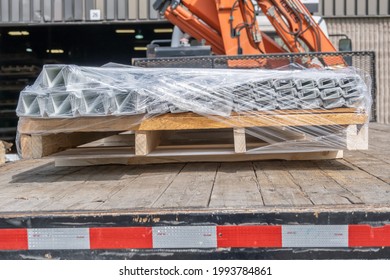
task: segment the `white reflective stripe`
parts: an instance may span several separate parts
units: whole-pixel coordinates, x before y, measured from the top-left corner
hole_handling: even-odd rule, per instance
[[[282,228],[282,247],[296,247],[311,248],[316,247],[320,248],[327,247],[348,247],[348,225],[283,225]]]
[[[38,229],[28,229],[28,246],[29,250],[36,250],[53,249],[57,250],[66,249],[90,249],[89,228],[48,228],[42,229],[36,228]]]
[[[152,231],[153,235],[153,248],[217,248],[216,226],[169,226],[167,227],[153,227]]]

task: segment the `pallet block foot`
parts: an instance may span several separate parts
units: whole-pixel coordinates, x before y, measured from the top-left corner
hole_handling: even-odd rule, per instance
[[[161,132],[159,131],[136,131],[135,134],[135,155],[139,156],[143,156],[147,155],[151,152],[159,145],[161,138]]]
[[[5,163],[5,156],[6,150],[5,146],[1,140],[0,141],[0,165]]]
[[[347,149],[350,150],[368,150],[368,124],[365,124],[361,125],[349,125],[346,130],[346,141]]]
[[[234,128],[233,131],[234,143],[234,147],[235,153],[246,153],[247,149],[246,145],[246,141],[245,128]]]

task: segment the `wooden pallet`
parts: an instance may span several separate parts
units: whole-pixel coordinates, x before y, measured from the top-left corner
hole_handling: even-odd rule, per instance
[[[268,144],[248,135],[246,130],[258,127],[272,129],[274,133],[282,135],[283,139],[296,140],[302,140],[307,136],[302,133],[292,132],[284,127],[321,126],[331,126],[338,125],[346,128],[346,146],[347,150],[368,149],[368,131],[367,124],[368,116],[364,113],[356,113],[354,109],[341,108],[332,110],[301,110],[275,111],[271,114],[264,112],[251,115],[234,115],[228,120],[216,117],[210,118],[192,113],[172,114],[167,114],[142,121],[143,116],[118,116],[64,119],[39,119],[21,118],[19,125],[22,158],[39,158],[50,155],[55,154],[57,165],[80,165],[116,163],[128,164],[172,162],[215,161],[237,161],[271,159],[301,160],[306,159],[325,159],[342,157],[342,152],[337,150],[322,149],[312,150],[297,153],[287,149],[257,149]],[[55,133],[60,128],[65,132]]]

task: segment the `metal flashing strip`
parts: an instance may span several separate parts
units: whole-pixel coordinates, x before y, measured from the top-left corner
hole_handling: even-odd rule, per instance
[[[153,227],[153,248],[216,248],[217,244],[216,227],[214,226],[167,226],[165,227]]]
[[[90,249],[89,230],[88,228],[53,228],[45,229],[39,228],[41,229],[27,229],[28,235],[28,250],[41,250],[46,249],[61,250],[74,249]]]
[[[198,249],[237,248],[344,248],[379,247],[390,247],[390,225],[375,227],[368,225],[225,225],[217,225],[203,226],[167,226],[145,227],[58,228],[0,229],[0,251],[46,250],[82,250],[89,249],[93,250],[104,249]]]

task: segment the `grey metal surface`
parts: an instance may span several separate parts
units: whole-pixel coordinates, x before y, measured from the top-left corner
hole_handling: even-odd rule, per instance
[[[180,227],[172,226],[165,227],[153,227],[153,248],[215,248],[217,247],[216,226],[178,226]]]
[[[106,22],[135,22],[166,21],[151,7],[155,0],[19,0],[0,0],[0,7],[1,14],[0,24],[27,24],[29,23],[42,24],[78,22],[91,22],[90,13],[90,9],[98,9],[101,13],[101,20],[93,21],[93,23]],[[336,0],[320,0],[319,11],[317,14],[327,17],[339,17],[386,16],[390,17],[390,5],[388,0]]]
[[[1,0],[0,4],[1,6],[1,22],[6,22],[10,21],[9,5],[9,1],[7,0]]]
[[[322,15],[326,17],[339,17],[350,16],[354,17],[359,16],[390,16],[389,4],[388,0],[332,0],[320,0],[320,8],[319,15]]]
[[[63,21],[63,13],[62,6],[63,8],[62,0],[54,0],[54,9],[53,13],[54,21],[59,22],[59,21]]]
[[[117,7],[118,13],[118,18],[116,19],[121,20],[125,20],[126,18],[127,5],[127,1],[125,0],[118,0],[118,9]]]
[[[390,43],[390,17],[383,18],[379,17],[373,18],[366,17],[358,19],[350,18],[327,18],[328,33],[333,34],[346,34],[352,41],[352,46],[355,51],[366,50],[375,51],[376,60],[375,69],[369,70],[370,63],[366,60],[360,60],[352,57],[353,66],[369,72],[372,77],[376,87],[376,100],[373,107],[373,114],[376,114],[376,120],[381,123],[390,123]],[[337,45],[340,37],[331,37],[333,44]]]
[[[106,5],[106,17],[104,17],[108,20],[114,20],[115,18],[115,3],[111,3],[111,4]]]
[[[43,3],[43,10],[42,7],[40,11],[35,10],[32,12],[37,13],[35,12],[40,13],[43,11],[43,14],[41,14],[42,18],[43,18],[44,22],[50,22],[52,19],[52,13],[51,0],[44,0]]]
[[[41,11],[41,1],[39,0],[33,0],[32,12],[33,16],[32,20],[33,22],[37,22],[41,21],[42,17],[40,12],[37,11]]]
[[[90,14],[90,10],[98,9],[101,13],[101,20],[92,21],[92,23],[111,22],[132,22],[165,21],[152,7],[154,0],[0,0],[0,25],[21,24],[27,24],[31,23],[38,24],[53,24],[77,22],[87,22],[91,23]]]
[[[321,248],[328,247],[348,247],[348,225],[284,225],[282,228],[282,246],[292,248],[300,247],[304,248],[317,247]]]
[[[11,21],[14,22],[19,22],[20,20],[19,16],[20,14],[20,2],[18,1],[11,1]]]
[[[44,229],[28,229],[28,246],[29,250],[39,250],[52,249],[56,250],[67,249],[90,249],[89,228],[46,228]]]
[[[30,4],[30,0],[22,0],[22,18],[23,22],[27,22],[30,21],[30,8],[29,10]]]
[[[73,3],[70,1],[65,1],[64,4],[64,20],[66,21],[70,21],[74,20],[73,7]]]

